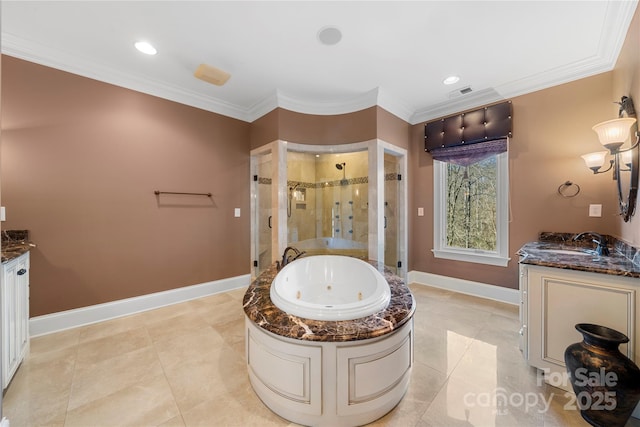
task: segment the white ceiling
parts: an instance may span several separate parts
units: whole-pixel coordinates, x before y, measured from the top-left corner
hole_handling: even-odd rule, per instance
[[[1,1],[2,53],[251,122],[277,107],[312,114],[339,114],[378,105],[412,124],[613,69],[638,0],[614,1],[374,1],[291,1],[287,2],[211,1],[106,1],[20,1]],[[221,88],[193,78],[194,70],[203,62],[231,73],[231,79]],[[342,41],[334,46],[321,45],[317,39],[318,30],[331,24],[342,31]],[[156,56],[145,56],[134,49],[133,43],[141,38],[150,42],[159,50]],[[461,77],[459,83],[445,87],[441,81],[453,73]],[[469,86],[473,92],[452,97],[450,92]]]

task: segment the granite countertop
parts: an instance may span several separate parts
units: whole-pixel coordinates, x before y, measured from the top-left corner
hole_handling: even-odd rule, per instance
[[[398,329],[412,318],[416,307],[415,301],[411,292],[402,279],[381,266],[376,262],[369,262],[375,267],[382,272],[390,287],[391,293],[391,300],[386,309],[370,316],[352,320],[330,321],[323,321],[306,319],[285,313],[274,305],[270,298],[270,290],[271,284],[277,273],[275,264],[252,282],[245,294],[243,301],[244,311],[248,318],[261,328],[280,336],[307,341],[336,342],[342,342],[367,339],[382,336]]]
[[[591,251],[595,248],[588,239],[584,242],[573,242],[573,235],[566,233],[541,233],[539,241],[531,242],[524,245],[517,253],[520,257],[520,263],[534,265],[598,273],[636,278],[640,278],[640,251],[614,238],[607,236],[609,242],[610,256],[599,256]]]
[[[4,263],[20,256],[36,246],[29,240],[29,234],[28,230],[3,230],[0,236],[1,240],[0,247],[1,245],[1,262]]]

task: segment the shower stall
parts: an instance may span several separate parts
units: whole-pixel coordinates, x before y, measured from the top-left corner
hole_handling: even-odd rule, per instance
[[[379,261],[402,277],[406,275],[406,158],[406,150],[377,139],[359,143],[335,145],[310,145],[277,141],[251,151],[252,193],[252,276],[257,276],[276,260],[287,246],[293,246],[309,254],[338,254]]]

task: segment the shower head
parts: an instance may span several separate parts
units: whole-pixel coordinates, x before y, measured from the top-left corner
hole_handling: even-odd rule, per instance
[[[335,165],[338,170],[343,170],[343,169],[346,165],[346,163],[338,163]]]

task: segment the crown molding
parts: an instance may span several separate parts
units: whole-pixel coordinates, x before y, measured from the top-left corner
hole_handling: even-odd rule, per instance
[[[331,115],[346,114],[363,110],[377,105],[409,123],[409,121],[413,111],[404,103],[393,97],[388,96],[380,88],[376,88],[369,91],[350,98],[344,98],[319,102],[320,101],[309,101],[305,99],[295,97],[278,89],[274,94],[268,96],[250,108],[248,115],[248,121],[252,122],[276,108],[282,108],[287,110],[305,114],[316,115]]]
[[[241,120],[247,121],[248,117],[247,111],[241,107],[176,87],[146,78],[141,78],[72,54],[62,50],[53,48],[3,32],[1,36],[1,45],[2,53],[14,57],[67,72],[107,83],[198,108]]]
[[[274,92],[256,103],[248,109],[247,120],[250,123],[267,114],[278,107],[278,94]]]
[[[280,90],[277,91],[278,106],[285,109],[305,114],[324,115],[332,115],[345,114],[365,109],[377,105],[379,88],[375,88],[367,92],[350,97],[323,101],[309,101],[305,99],[295,97]]]
[[[517,96],[581,79],[612,70],[615,66],[617,59],[622,48],[638,1],[623,1],[621,2],[608,2],[602,31],[596,55],[570,64],[497,86],[496,90],[506,98]]]
[[[493,89],[488,89],[480,90],[435,104],[428,108],[417,111],[411,118],[409,122],[412,125],[449,115],[499,101],[505,98]]]

